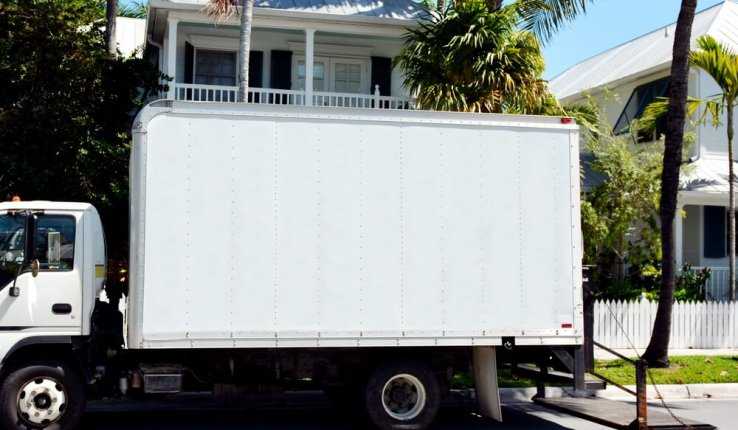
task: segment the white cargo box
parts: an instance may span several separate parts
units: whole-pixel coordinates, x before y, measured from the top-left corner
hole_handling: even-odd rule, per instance
[[[564,345],[582,343],[578,129],[559,118],[384,110],[171,102],[145,107],[135,124],[131,167],[131,280],[127,319],[129,348],[204,348],[495,345],[505,337],[514,337],[517,344]]]

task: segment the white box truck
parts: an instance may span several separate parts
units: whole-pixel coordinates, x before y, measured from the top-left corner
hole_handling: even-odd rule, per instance
[[[362,109],[336,109],[265,105],[156,102],[141,111],[134,123],[130,173],[130,283],[123,293],[105,285],[106,253],[101,219],[90,204],[37,201],[0,203],[0,422],[4,428],[73,428],[78,422],[87,398],[213,390],[217,392],[266,385],[286,387],[308,383],[344,399],[357,392],[371,421],[380,429],[424,428],[431,423],[454,372],[470,369],[474,375],[482,413],[500,419],[496,380],[496,346],[528,351],[547,346],[575,348],[582,343],[581,240],[579,209],[578,127],[566,118]]]

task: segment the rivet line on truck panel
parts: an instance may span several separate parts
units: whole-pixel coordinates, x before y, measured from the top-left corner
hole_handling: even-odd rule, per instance
[[[535,128],[569,130],[577,127],[558,123],[512,121],[508,122],[496,120],[466,120],[435,118],[431,119],[420,118],[412,116],[404,118],[398,118],[397,116],[341,115],[333,115],[298,113],[258,112],[250,112],[246,113],[237,111],[223,112],[224,113],[236,116],[265,117],[269,118],[290,119],[308,119],[331,120],[372,121],[370,122],[430,124],[442,124],[472,126],[482,126],[508,128]],[[190,110],[186,113],[193,114],[209,114],[210,112],[206,110]],[[540,120],[537,118],[531,118],[531,120]],[[409,111],[399,111],[407,113]]]
[[[192,169],[192,126],[191,121],[188,121],[186,127],[187,140],[186,155],[185,178],[185,249],[185,264],[184,275],[185,279],[184,298],[184,307],[185,327],[188,337],[191,330],[190,299],[190,281],[191,283],[190,271],[192,266],[191,245],[191,203]]]
[[[400,191],[399,195],[400,209],[400,297],[400,326],[405,328],[405,240],[406,228],[405,224],[406,220],[405,211],[405,194],[404,161],[404,152],[405,148],[404,137],[405,127],[401,125],[399,132],[399,183]]]
[[[486,240],[488,239],[485,235],[480,233],[487,231],[484,227],[487,222],[486,218],[482,216],[479,221],[480,225],[479,245],[480,281],[480,315],[483,315],[482,320],[483,326],[488,326],[489,312],[487,301],[487,275],[488,277],[487,263]],[[482,131],[478,132],[479,168],[478,174],[479,180],[479,202],[480,214],[485,212],[481,209],[486,206],[485,191],[486,187],[485,178],[485,164],[486,160],[485,153],[486,149],[483,140]]]
[[[238,214],[236,196],[237,198],[236,175],[237,175],[236,166],[238,162],[236,143],[238,139],[236,124],[231,124],[231,169],[230,175],[231,197],[231,221],[232,231],[238,231]],[[229,329],[231,333],[231,337],[233,337],[234,316],[233,309],[235,305],[233,290],[233,285],[236,280],[236,267],[238,263],[236,258],[237,252],[232,249],[231,253],[230,276],[226,305],[228,308]],[[230,239],[232,248],[237,248],[236,238],[232,235]]]
[[[358,328],[364,329],[365,306],[364,302],[365,276],[365,246],[364,242],[365,236],[364,226],[365,208],[364,180],[365,170],[364,162],[365,152],[365,130],[363,126],[358,129],[359,135],[359,160],[358,164],[359,192],[359,239],[358,243],[359,251],[359,266],[358,270],[359,280],[359,320]]]
[[[526,300],[524,276],[524,249],[523,245],[524,237],[524,229],[523,220],[524,216],[522,208],[523,204],[521,171],[522,167],[521,154],[521,146],[520,135],[517,133],[515,140],[516,157],[515,161],[517,166],[516,173],[516,183],[518,206],[518,227],[519,259],[518,264],[519,286],[520,313],[526,311]]]
[[[277,329],[278,317],[279,283],[279,193],[278,189],[279,183],[279,139],[277,126],[278,122],[274,122],[273,125],[273,326]]]
[[[554,300],[560,301],[563,295],[562,292],[562,286],[560,281],[561,273],[561,269],[559,263],[559,253],[553,252],[553,280],[554,284],[553,288],[554,294]],[[562,172],[559,172],[557,163],[553,163],[553,173],[552,171],[553,180],[551,181],[554,210],[553,219],[557,222],[562,216],[561,211],[558,205],[559,197],[557,188],[559,176]],[[548,143],[551,147],[551,156],[553,160],[556,160],[557,154],[557,146],[553,141]],[[555,314],[553,318],[558,318]],[[553,307],[549,309],[553,311]],[[557,233],[560,230],[556,229]]]
[[[448,205],[446,191],[443,184],[446,175],[445,158],[445,146],[444,142],[445,136],[442,129],[439,133],[439,190],[439,238],[440,264],[440,290],[439,299],[441,310],[441,327],[446,327],[447,322],[446,305],[446,291],[448,282],[447,275],[447,229],[448,215],[447,217]]]
[[[316,205],[315,210],[316,226],[315,261],[316,267],[315,271],[314,290],[315,310],[316,314],[315,319],[316,326],[321,326],[322,313],[320,292],[321,293],[322,278],[321,267],[322,262],[321,258],[322,226],[322,196],[321,147],[321,135],[322,131],[319,123],[314,129],[315,135],[315,143],[314,147],[315,155],[315,193]]]

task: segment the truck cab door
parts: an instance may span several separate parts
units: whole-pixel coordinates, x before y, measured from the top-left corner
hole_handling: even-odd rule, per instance
[[[4,285],[0,285],[0,329],[65,328],[80,328],[80,321],[82,298],[81,266],[82,262],[82,248],[74,245],[81,243],[82,221],[80,214],[44,212],[32,214],[34,222],[25,224],[22,232],[14,225],[15,229],[12,234],[25,236],[26,246],[21,256],[13,256],[7,248],[17,247],[13,244],[0,244],[0,259],[4,251],[7,257],[20,258],[25,261],[16,280],[2,277]],[[30,263],[34,260],[38,260],[38,272],[34,275]],[[2,239],[2,220],[0,215],[0,239]]]

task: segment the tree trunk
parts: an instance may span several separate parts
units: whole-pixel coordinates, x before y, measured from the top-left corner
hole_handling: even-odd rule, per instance
[[[107,0],[106,5],[106,20],[105,41],[109,54],[114,55],[117,53],[116,35],[115,37],[116,29],[116,19],[118,12],[118,7],[117,0]]]
[[[678,194],[680,168],[682,159],[682,153],[688,84],[690,41],[697,0],[682,0],[681,7],[676,27],[671,72],[669,108],[666,119],[666,132],[661,183],[660,210],[662,249],[662,277],[659,302],[650,342],[643,357],[651,367],[665,367],[669,366],[668,349],[670,337],[675,277],[674,223]]]
[[[239,59],[238,68],[239,72],[238,91],[238,102],[244,102],[248,101],[249,69],[250,45],[254,0],[241,0],[241,14],[239,48]]]
[[[735,180],[733,159],[733,142],[734,128],[733,121],[734,109],[732,100],[726,100],[727,104],[727,124],[728,146],[729,178],[729,206],[728,213],[729,225],[728,230],[729,252],[729,275],[730,297],[731,301],[735,300],[736,281],[735,276],[736,252],[736,246],[735,207]]]
[[[437,0],[437,5],[436,3],[437,9],[440,13],[441,12],[445,11],[446,7],[446,1],[444,0]]]
[[[494,11],[500,9],[502,6],[502,0],[486,0],[487,6],[489,10]]]

